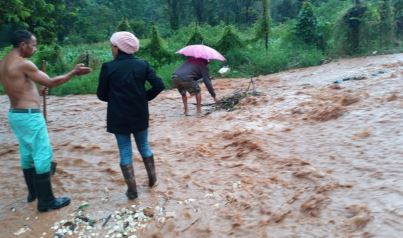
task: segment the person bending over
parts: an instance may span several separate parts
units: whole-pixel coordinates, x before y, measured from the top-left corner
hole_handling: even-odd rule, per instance
[[[173,84],[178,90],[181,95],[184,108],[184,114],[189,115],[187,99],[187,92],[192,96],[196,96],[196,109],[198,114],[202,113],[201,112],[201,102],[202,100],[200,87],[197,82],[198,79],[202,78],[210,94],[217,103],[216,94],[209,75],[208,67],[208,61],[200,58],[189,57],[182,65],[177,68],[173,74],[172,79]]]

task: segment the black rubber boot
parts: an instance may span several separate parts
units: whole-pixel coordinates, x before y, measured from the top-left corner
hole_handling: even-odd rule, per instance
[[[34,184],[35,174],[35,168],[32,168],[28,169],[23,169],[24,178],[27,186],[28,190],[27,202],[30,202],[34,201],[37,197]]]
[[[38,201],[38,205],[37,207],[39,212],[44,212],[64,207],[70,204],[71,199],[67,197],[55,198],[53,194],[50,177],[51,176],[50,172],[46,172],[48,173],[40,174],[36,174],[35,177],[35,188],[37,193]]]
[[[126,194],[126,196],[130,199],[135,199],[138,197],[136,185],[134,170],[132,164],[129,165],[122,166],[120,166],[126,183],[128,188]]]
[[[153,187],[157,185],[157,179],[156,174],[154,161],[154,157],[152,156],[144,158],[143,159],[143,160],[147,173],[149,181],[149,187]]]
[[[52,161],[51,164],[51,171],[50,172],[52,176],[54,176],[56,172],[57,164],[57,163]]]

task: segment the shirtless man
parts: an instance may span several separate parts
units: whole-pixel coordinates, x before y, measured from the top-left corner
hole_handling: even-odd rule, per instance
[[[0,82],[9,98],[10,102],[10,108],[8,114],[8,120],[11,128],[19,142],[20,160],[22,169],[29,193],[27,199],[29,203],[38,198],[38,203],[37,207],[40,212],[56,209],[66,206],[70,203],[70,198],[67,197],[55,198],[52,191],[50,176],[52,153],[52,149],[49,140],[46,124],[43,116],[40,112],[40,96],[36,84],[51,88],[62,84],[70,80],[75,76],[89,73],[91,69],[80,64],[76,65],[71,71],[63,75],[51,78],[45,73],[39,70],[28,58],[32,56],[36,50],[36,37],[31,33],[24,30],[19,30],[13,33],[12,38],[13,49],[0,61]]]

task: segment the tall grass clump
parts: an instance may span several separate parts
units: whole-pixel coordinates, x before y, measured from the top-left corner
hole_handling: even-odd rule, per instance
[[[304,2],[298,16],[296,26],[295,24],[294,32],[296,36],[297,39],[308,45],[318,46],[321,45],[321,40],[319,36],[318,27],[318,21],[315,15],[313,10],[313,6],[310,2],[306,1],[307,2]]]
[[[87,75],[79,76],[74,77],[73,79],[64,84],[54,88],[50,89],[50,94],[59,96],[73,94],[73,95],[84,94],[95,94],[98,84],[98,80],[99,70],[96,70]]]
[[[139,52],[140,55],[143,56],[149,60],[151,64],[155,67],[159,67],[172,61],[173,56],[165,47],[164,41],[159,34],[157,29],[155,25],[152,28],[152,32],[151,36],[150,43],[144,47],[143,51]]]
[[[232,50],[236,50],[241,48],[245,45],[244,44],[242,40],[236,33],[231,26],[227,26],[224,30],[224,32],[220,40],[215,44],[215,48],[222,53],[226,53]]]
[[[264,42],[258,42],[249,46],[248,45],[248,50],[242,51],[233,51],[227,55],[232,71],[238,76],[254,76],[274,73],[292,68],[311,66],[320,64],[324,57],[323,53],[318,49],[314,47],[307,47],[305,44],[295,48],[291,47],[288,48],[283,46],[280,41],[273,41],[272,39],[266,52]]]
[[[204,44],[204,39],[202,35],[199,30],[198,26],[196,25],[194,29],[193,35],[192,35],[187,43],[187,45],[200,44]]]
[[[123,19],[119,24],[117,28],[118,31],[126,31],[131,32],[133,31],[131,26],[128,20],[127,19]]]
[[[42,62],[46,60],[46,72],[52,74],[60,74],[65,72],[68,68],[68,64],[64,60],[61,47],[58,45],[54,45],[46,46],[48,45],[43,45],[39,47],[38,51],[32,58],[33,62],[40,68],[41,68]]]

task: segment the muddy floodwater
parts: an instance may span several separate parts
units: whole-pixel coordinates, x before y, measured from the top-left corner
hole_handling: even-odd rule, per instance
[[[26,199],[27,191],[19,165],[18,144],[8,125],[6,116],[9,106],[7,96],[0,96],[0,237],[263,237],[378,237],[399,238],[403,236],[403,54],[396,54],[334,61],[321,66],[293,70],[254,78],[255,89],[261,94],[243,98],[233,111],[216,110],[211,106],[212,100],[203,85],[203,116],[195,116],[195,105],[190,106],[190,116],[183,116],[180,94],[173,90],[164,92],[150,103],[150,118],[149,139],[155,155],[159,185],[154,189],[148,189],[146,171],[135,149],[134,159],[139,198],[129,202],[124,193],[126,188],[118,163],[118,151],[114,136],[105,131],[106,104],[98,100],[95,95],[66,96],[62,97],[48,96],[48,128],[54,151],[54,159],[58,164],[58,170],[52,179],[55,195],[70,195],[73,201],[68,207],[48,213],[37,213],[36,202],[27,204]],[[236,90],[248,88],[250,79],[216,79],[214,83],[218,98],[232,95]],[[124,209],[148,209],[145,218],[119,224],[118,212]],[[91,225],[80,227],[73,224],[80,206],[83,217],[94,221]],[[62,226],[71,230],[68,234],[54,236]],[[122,231],[138,221],[142,223],[130,232]]]

